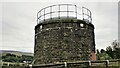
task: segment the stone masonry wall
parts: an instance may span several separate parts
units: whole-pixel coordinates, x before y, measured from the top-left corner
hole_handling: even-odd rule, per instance
[[[94,34],[94,26],[90,23],[84,22],[86,21],[76,20],[72,20],[68,22],[64,21],[59,21],[45,22],[38,24],[35,28],[35,49],[34,53],[35,53],[34,57],[35,61],[35,64],[42,64],[53,63],[74,61],[87,60],[91,60],[90,57],[91,57],[91,53],[95,50],[94,47],[95,49]]]

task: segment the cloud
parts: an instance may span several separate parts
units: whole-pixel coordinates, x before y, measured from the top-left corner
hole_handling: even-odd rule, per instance
[[[20,2],[13,3],[8,2],[4,3],[3,4],[2,8],[3,13],[2,18],[2,32],[3,38],[2,43],[3,41],[2,48],[5,49],[13,49],[21,51],[25,51],[32,52],[34,51],[34,28],[37,22],[36,21],[36,15],[39,10],[47,6],[55,4],[58,4],[58,2],[38,2],[40,3],[34,2],[30,2],[28,3],[24,2],[18,3]],[[113,41],[111,40],[117,39],[118,31],[117,32],[118,27],[117,8],[117,3],[107,2],[100,3],[98,2],[81,2],[83,3],[77,2],[79,3],[73,2],[73,4],[76,4],[78,6],[84,6],[90,9],[92,12],[93,23],[95,27],[95,35],[96,45],[97,49],[105,48],[107,46]]]
[[[95,10],[97,10],[96,17],[97,18],[93,19],[96,27],[95,31],[96,37],[96,44],[97,46],[96,47],[100,49],[103,49],[101,48],[105,49],[107,47],[105,46],[111,45],[111,42],[116,39],[118,39],[118,16],[117,3],[101,3],[97,6],[99,6],[99,8]]]
[[[120,2],[119,0],[118,7],[118,27],[119,25],[118,30],[118,39],[120,43]]]
[[[0,46],[2,46],[2,3],[0,3]],[[1,48],[0,47],[0,49],[1,49]]]
[[[3,30],[2,35],[3,33],[3,43],[2,48],[5,49],[14,48],[15,50],[15,48],[19,50],[27,49],[29,52],[30,50],[28,49],[32,48],[34,48],[34,27],[36,22],[36,18],[32,12],[31,11],[29,12],[31,6],[30,5],[29,10],[27,10],[25,9],[29,7],[27,5],[21,6],[22,2],[21,5],[19,2],[18,6],[16,3],[4,3],[3,6],[3,22],[2,26]]]
[[[37,0],[16,0],[18,1],[14,0],[0,0],[3,2],[118,2],[120,0],[79,0],[81,1],[75,0],[51,0],[53,1],[49,0],[41,0],[43,1]]]

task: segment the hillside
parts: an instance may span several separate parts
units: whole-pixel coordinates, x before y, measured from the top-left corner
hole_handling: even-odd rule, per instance
[[[19,56],[25,55],[30,56],[34,56],[34,54],[33,53],[25,52],[18,51],[8,50],[0,50],[0,54],[5,55],[9,53],[9,54],[13,54]]]
[[[33,53],[23,52],[18,51],[6,50],[0,50],[0,52],[2,59],[3,62],[8,62],[17,63],[15,62],[19,63],[23,63],[24,61],[28,62],[32,62],[33,60],[33,56],[34,54]]]

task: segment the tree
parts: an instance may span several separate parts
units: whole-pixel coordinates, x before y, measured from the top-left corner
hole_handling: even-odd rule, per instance
[[[101,49],[100,52],[103,53],[106,51],[103,49]]]
[[[33,60],[33,56],[29,56],[25,55],[19,56],[13,54],[7,53],[6,55],[2,56],[2,60],[5,62],[19,62],[17,63],[21,62],[22,64],[23,61],[27,61],[31,62]]]
[[[106,49],[106,53],[110,55],[112,58],[113,59],[120,59],[120,43],[116,40],[114,40],[111,44],[111,46],[108,46]]]
[[[100,60],[100,53],[98,49],[97,48],[97,52],[96,56],[97,60]]]
[[[114,40],[111,44],[113,48],[113,50],[115,50],[119,48],[120,48],[119,42],[116,40]]]
[[[104,49],[101,49],[99,53],[99,50],[97,48],[97,60],[110,60],[111,58],[106,52]]]
[[[97,54],[99,54],[100,53],[98,49],[97,50]]]
[[[106,52],[109,56],[110,54],[111,59],[112,58],[113,60],[114,56],[113,50],[111,46],[109,46],[106,48]]]

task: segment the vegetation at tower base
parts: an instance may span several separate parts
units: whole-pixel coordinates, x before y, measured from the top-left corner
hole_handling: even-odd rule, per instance
[[[109,53],[108,55],[104,49],[101,49],[100,53],[97,49],[97,60],[111,60],[112,59],[109,55]]]
[[[106,47],[106,50],[102,49],[101,48],[100,53],[98,49],[97,50],[97,60],[107,60],[116,59],[120,59],[120,43],[116,40],[114,40],[111,44],[110,46]]]
[[[91,23],[84,21],[76,19],[65,18],[63,19],[58,19],[60,20],[54,19],[56,20],[52,19],[51,21],[45,21],[42,23],[38,24],[35,28],[35,52],[34,50],[35,55],[34,56],[35,64],[42,64],[62,62],[68,62],[82,60],[91,60],[91,53],[94,52],[95,52],[95,48],[94,31],[94,27]]]

